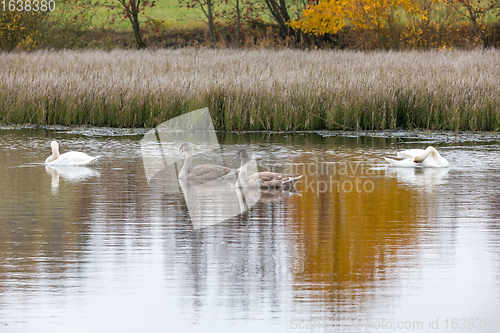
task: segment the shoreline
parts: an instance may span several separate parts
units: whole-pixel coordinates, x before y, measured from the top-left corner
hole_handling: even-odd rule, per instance
[[[314,134],[323,137],[363,137],[382,138],[431,140],[437,142],[493,141],[500,141],[500,133],[495,131],[461,131],[455,132],[449,131],[411,130],[399,129],[397,130],[386,130],[342,131],[337,130],[329,131],[325,130],[305,131],[232,131],[216,130],[215,132],[220,135],[251,135],[255,134],[268,135],[303,135]],[[0,131],[19,130],[44,130],[53,132],[62,131],[66,134],[73,135],[83,135],[91,137],[132,136],[141,136],[145,134],[153,128],[117,128],[107,127],[85,126],[36,125],[0,124]]]

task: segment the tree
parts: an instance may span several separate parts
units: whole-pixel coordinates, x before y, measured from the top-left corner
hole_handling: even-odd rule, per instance
[[[305,9],[305,1],[283,0],[264,0],[264,2],[270,15],[277,24],[283,37],[291,35],[293,31],[290,27],[289,22],[291,21],[291,17],[290,12],[292,12],[293,8]]]
[[[208,26],[209,32],[209,38],[212,45],[215,43],[215,18],[217,15],[215,9],[215,0],[179,0],[180,4],[184,3],[188,9],[200,8],[206,18],[206,22]]]
[[[227,2],[229,2],[233,5],[234,11],[235,13],[233,17],[236,21],[236,41],[238,45],[241,41],[241,37],[242,23],[241,25],[242,17],[242,7],[240,1],[241,0],[235,0],[234,2],[230,1]]]
[[[139,14],[145,15],[146,8],[151,8],[155,6],[155,1],[145,0],[117,0],[119,4],[121,11],[121,18],[125,20],[128,19],[132,25],[136,42],[139,48],[144,48],[145,44],[142,37],[140,25]],[[110,9],[115,9],[115,5],[109,5],[107,0],[105,1],[106,6],[112,8]]]
[[[49,47],[62,48],[73,48],[77,41],[81,37],[94,27],[94,18],[100,8],[98,0],[60,0],[57,4],[58,10],[51,13],[46,21],[45,40]]]
[[[451,41],[456,32],[459,27],[457,25],[459,21],[459,17],[457,12],[442,1],[430,0],[418,0],[420,3],[420,15],[410,16],[405,25],[405,29],[402,37],[407,47],[414,48],[446,48],[452,45]]]
[[[349,1],[343,0],[324,0],[316,4],[309,5],[302,13],[302,16],[298,15],[298,19],[289,23],[289,26],[293,28],[302,30],[303,32],[317,34],[315,35],[331,34],[335,34],[344,27],[348,15],[346,11]]]
[[[222,11],[221,15],[230,26],[234,27],[235,39],[235,44],[240,45],[243,40],[243,27],[254,24],[259,18],[255,8],[255,3],[248,0],[225,0],[225,4],[228,8]]]
[[[48,11],[38,11],[40,12],[9,10],[0,12],[0,48],[4,50],[11,51],[17,48],[30,50],[41,44],[43,35],[40,30],[40,26],[42,22],[48,15]]]
[[[321,0],[318,4],[308,6],[303,12],[303,18],[290,23],[290,27],[318,35],[327,34],[335,34],[345,26],[347,22],[352,26],[375,31],[380,38],[385,37],[385,32],[391,33],[391,41],[397,41],[400,39],[396,37],[396,24],[402,11],[410,15],[421,15],[421,9],[417,0]]]
[[[78,38],[85,34],[92,26],[93,19],[100,7],[97,0],[59,0],[56,5],[54,0],[36,2],[32,1],[24,1],[24,10],[19,10],[22,2],[7,2],[6,11],[0,13],[0,48],[6,50],[20,49],[31,50],[41,46],[45,46],[58,48],[69,47],[73,47]]]
[[[479,37],[483,46],[485,42],[484,29],[485,31],[485,18],[488,12],[500,9],[500,0],[444,0],[448,5],[454,8],[458,12],[467,20],[472,24],[476,33]]]

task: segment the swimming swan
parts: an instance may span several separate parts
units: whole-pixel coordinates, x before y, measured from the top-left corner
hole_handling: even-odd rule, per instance
[[[72,151],[62,154],[59,153],[59,146],[58,142],[54,140],[55,141],[51,141],[52,155],[48,157],[45,161],[45,165],[69,165],[73,166],[80,165],[86,165],[93,164],[100,156],[94,157],[81,152],[76,152]]]
[[[402,158],[402,160],[396,160],[388,158],[385,158],[385,160],[395,167],[414,167],[437,168],[442,168],[449,167],[449,162],[439,154],[439,153],[434,147],[430,146],[425,149],[412,149],[399,152],[397,155],[398,158]]]
[[[178,176],[179,179],[186,179],[192,181],[199,181],[206,182],[218,179],[231,178],[232,176],[235,180],[235,171],[227,167],[218,165],[205,164],[199,165],[193,168],[192,165],[192,158],[193,148],[190,143],[185,142],[181,144],[180,148],[177,154],[177,157],[184,152],[186,153],[186,156],[183,167],[181,169]]]
[[[259,187],[262,189],[286,189],[290,190],[294,188],[294,184],[303,176],[301,175],[296,177],[289,175],[280,173],[270,172],[261,172],[255,173],[247,177],[246,174],[246,166],[250,159],[246,150],[247,149],[240,149],[236,154],[233,160],[241,157],[241,165],[239,169],[239,179],[242,186],[253,187]]]

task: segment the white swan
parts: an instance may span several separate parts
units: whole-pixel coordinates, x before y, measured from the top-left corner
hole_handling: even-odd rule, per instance
[[[79,165],[86,165],[93,164],[100,156],[94,157],[81,152],[76,152],[72,151],[62,154],[59,153],[59,146],[58,142],[54,140],[55,141],[51,141],[52,155],[48,157],[45,161],[45,165],[70,165],[74,166]]]
[[[199,165],[193,168],[192,165],[192,158],[193,148],[190,143],[185,142],[181,144],[181,145],[177,155],[178,157],[181,153],[186,152],[186,156],[183,167],[181,169],[178,175],[178,179],[186,179],[191,181],[195,181],[206,182],[219,179],[235,179],[235,170],[229,168],[224,166],[217,165],[205,164]]]
[[[398,158],[402,158],[402,160],[396,160],[388,158],[385,158],[385,160],[395,167],[415,167],[438,168],[442,168],[449,167],[449,162],[439,154],[439,153],[434,147],[430,146],[425,149],[412,149],[399,152],[397,155]]]

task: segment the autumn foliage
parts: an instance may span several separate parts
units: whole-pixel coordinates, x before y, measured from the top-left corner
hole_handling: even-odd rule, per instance
[[[31,50],[41,44],[41,35],[39,25],[44,14],[39,12],[11,11],[13,12],[0,12],[0,48],[11,51],[16,48],[19,48]]]
[[[291,27],[302,32],[315,35],[336,34],[346,28],[362,31],[369,36],[374,36],[380,46],[393,48],[398,46],[399,42],[411,40],[406,45],[416,44],[423,45],[422,38],[431,38],[432,33],[443,34],[447,28],[447,34],[461,20],[465,19],[465,25],[471,24],[480,44],[484,43],[485,18],[486,12],[498,10],[500,6],[498,0],[360,0],[320,0],[319,3],[309,5],[298,17],[295,21],[288,22]],[[439,47],[447,47],[444,41]]]
[[[8,11],[0,12],[0,49],[9,51],[43,48],[124,48],[205,46],[216,47],[288,47],[308,49],[319,48],[362,49],[438,49],[492,47],[500,47],[500,0],[167,0],[175,3],[179,2],[179,16],[175,18],[173,13],[157,9],[155,0],[58,0],[56,11],[43,13]],[[189,19],[184,23],[178,23],[180,17]],[[201,20],[205,25],[197,23]]]
[[[392,26],[402,10],[410,15],[423,15],[422,10],[418,1],[414,0],[371,0],[367,1],[359,0],[322,0],[316,5],[312,5],[303,11],[303,18],[290,23],[291,27],[301,29],[305,32],[317,34],[332,34],[336,33],[348,23],[354,26],[369,29],[381,29]]]

